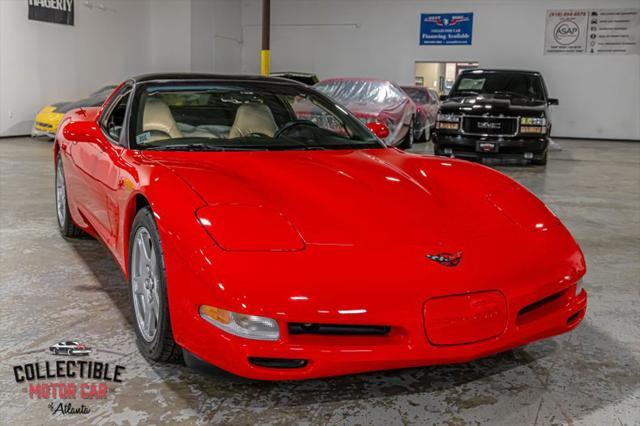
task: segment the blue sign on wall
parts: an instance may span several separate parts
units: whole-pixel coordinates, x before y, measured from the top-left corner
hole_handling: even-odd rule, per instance
[[[421,14],[420,37],[420,45],[472,45],[473,13],[447,13],[445,14]]]

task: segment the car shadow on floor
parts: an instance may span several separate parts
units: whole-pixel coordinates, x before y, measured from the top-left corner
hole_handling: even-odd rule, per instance
[[[79,238],[67,240],[78,256],[88,268],[100,285],[99,290],[103,292],[112,302],[118,309],[126,320],[129,326],[133,327],[133,319],[130,307],[126,280],[116,261],[108,250],[103,244],[89,236],[86,235]],[[96,291],[96,287],[87,285],[85,286],[76,286],[75,290],[79,291],[92,292]]]

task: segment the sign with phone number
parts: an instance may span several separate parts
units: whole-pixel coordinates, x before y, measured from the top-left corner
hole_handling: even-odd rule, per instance
[[[421,14],[420,35],[420,45],[472,45],[473,13],[445,13],[443,14]]]
[[[640,54],[640,9],[572,9],[568,10],[547,10],[544,54],[587,54],[591,55],[606,54],[620,54],[625,55]]]

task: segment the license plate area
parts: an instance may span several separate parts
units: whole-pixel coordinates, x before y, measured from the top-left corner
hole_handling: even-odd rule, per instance
[[[486,153],[494,153],[499,152],[499,145],[495,142],[478,141],[477,143],[476,141],[476,150],[477,152]]]
[[[428,300],[424,306],[425,329],[428,340],[434,345],[458,345],[474,343],[499,336],[504,332],[507,322],[507,315],[506,300],[500,291],[484,291],[469,294],[439,297]]]

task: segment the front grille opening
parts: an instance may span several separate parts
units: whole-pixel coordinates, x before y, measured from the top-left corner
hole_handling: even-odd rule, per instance
[[[301,368],[305,367],[308,363],[308,361],[303,359],[294,359],[276,358],[254,357],[249,357],[248,359],[250,363],[257,366],[266,368],[283,369],[292,369]]]
[[[288,331],[290,335],[333,335],[356,336],[384,336],[388,335],[391,329],[389,326],[371,325],[354,325],[332,324],[310,323],[288,323]]]
[[[542,317],[562,306],[562,298],[565,294],[567,290],[564,290],[537,301],[531,304],[526,306],[519,311],[516,321],[516,325],[522,325]]]

